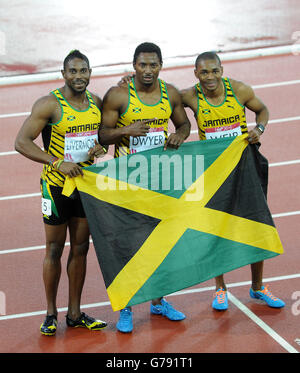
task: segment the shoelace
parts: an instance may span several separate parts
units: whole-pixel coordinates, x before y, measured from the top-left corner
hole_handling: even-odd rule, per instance
[[[274,296],[268,288],[269,285],[267,285],[267,287],[266,285],[262,291],[261,289],[261,292],[269,297],[275,301],[279,299],[278,298]]]
[[[90,323],[94,322],[94,319],[87,315],[83,312],[82,312],[80,316],[76,319],[75,320],[71,319],[70,319],[68,315],[66,316],[69,318],[70,322],[75,323],[92,324]]]
[[[123,309],[121,312],[122,316],[122,318],[126,318],[126,319],[130,318],[131,314],[131,311],[127,309]]]
[[[226,292],[222,289],[218,290],[215,294],[217,297],[218,303],[220,303],[220,304],[225,302],[225,296]]]
[[[162,306],[162,309],[165,310],[165,314],[166,312],[167,314],[168,310],[173,310],[172,304],[165,301]]]
[[[87,321],[89,323],[93,323],[95,320],[91,317],[87,315],[84,313],[82,313],[80,318],[81,320],[81,321],[85,322]]]
[[[165,301],[160,305],[157,306],[161,306],[161,309],[162,315],[166,316],[165,315],[170,311],[174,311],[174,309],[172,305],[173,304],[166,301]]]

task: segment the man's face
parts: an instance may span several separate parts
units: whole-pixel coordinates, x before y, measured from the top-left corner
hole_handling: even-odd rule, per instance
[[[71,90],[76,93],[81,93],[85,91],[87,86],[88,86],[91,74],[91,69],[89,69],[88,64],[83,60],[79,58],[75,58],[70,60],[67,64],[66,68],[62,72],[64,78],[66,83]]]
[[[222,81],[223,69],[218,60],[213,59],[211,60],[200,60],[198,64],[196,69],[194,71],[195,75],[199,80],[200,83],[202,87],[208,91],[215,91],[219,86]]]
[[[141,83],[144,85],[149,86],[153,84],[157,79],[162,66],[159,59],[158,55],[155,53],[140,53],[137,58],[135,63],[133,65],[136,72],[136,79]]]

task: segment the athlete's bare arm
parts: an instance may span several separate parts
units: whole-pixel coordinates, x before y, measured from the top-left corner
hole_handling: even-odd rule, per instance
[[[15,149],[26,157],[34,161],[41,163],[48,164],[52,157],[40,148],[34,141],[40,134],[50,120],[57,121],[60,116],[59,114],[60,108],[55,98],[49,95],[41,98],[34,103],[30,116],[25,121],[19,132],[15,141]],[[71,177],[72,177],[84,174],[81,169],[77,164],[69,162],[63,162],[59,169],[61,172]]]
[[[267,108],[263,102],[256,96],[254,90],[250,86],[238,81],[231,80],[232,87],[240,103],[245,106],[256,114],[256,124],[262,124],[265,128],[268,122],[269,116],[269,112]],[[250,143],[257,143],[260,139],[261,133],[257,127],[256,127],[249,132],[248,139]]]
[[[51,120],[58,110],[57,105],[54,98],[49,95],[41,98],[37,100],[34,104],[30,115],[25,121],[18,134],[15,141],[15,149],[26,157],[34,161],[41,163],[47,163],[51,160],[51,156],[42,150],[39,146],[34,143],[34,141],[40,134],[47,123]]]
[[[187,89],[181,90],[180,93],[181,97],[184,107],[188,107],[193,111],[196,116],[197,113],[197,108],[198,110],[197,103],[197,97],[195,89],[195,87],[194,86]]]
[[[116,128],[116,126],[119,116],[126,111],[127,106],[128,102],[128,86],[123,86],[121,87],[113,87],[108,91],[104,97],[103,101],[102,120],[101,126],[99,132],[99,137],[101,144],[114,144],[119,142],[123,136],[145,136],[149,130],[149,126],[146,124],[154,119],[146,121],[138,121],[129,125],[120,128]]]
[[[175,133],[171,133],[167,140],[165,146],[165,150],[167,146],[178,148],[182,144],[189,135],[190,131],[191,125],[184,108],[182,101],[181,96],[179,92],[174,86],[167,84],[168,93],[172,109],[171,119],[175,127]]]
[[[88,155],[91,157],[89,158],[97,157],[95,158],[103,157],[107,152],[109,147],[100,145],[98,141],[95,140],[95,144],[94,147],[90,148],[88,152]],[[101,112],[103,103],[101,99],[98,95],[95,94],[90,92],[91,95],[96,105],[99,109]]]

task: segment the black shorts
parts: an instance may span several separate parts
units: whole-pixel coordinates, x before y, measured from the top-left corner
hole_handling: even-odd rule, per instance
[[[67,197],[62,194],[63,187],[52,186],[41,179],[42,204],[42,208],[43,220],[45,224],[53,225],[57,225],[65,223],[72,217],[77,217],[84,218],[86,217],[81,200],[80,201],[79,191],[75,190],[71,197]]]

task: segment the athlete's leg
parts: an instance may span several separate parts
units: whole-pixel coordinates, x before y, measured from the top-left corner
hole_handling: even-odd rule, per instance
[[[215,276],[216,290],[212,304],[213,309],[215,309],[219,311],[224,311],[228,309],[228,305],[227,288],[224,281],[224,276],[223,274],[216,277]]]
[[[61,256],[64,248],[67,228],[67,223],[63,224],[57,225],[52,225],[44,224],[45,228],[46,238],[46,254],[44,259],[43,268],[43,277],[46,295],[47,303],[47,315],[57,315],[56,301],[57,291],[61,273]]]
[[[86,259],[89,247],[89,230],[88,223],[86,218],[72,217],[69,221],[70,242],[71,246],[68,259],[67,270],[69,281],[69,292],[68,315],[73,321],[81,315],[80,306],[81,295],[86,273]]]
[[[224,277],[223,275],[224,274],[220,275],[216,277],[215,276],[216,290],[217,290],[221,288],[224,290],[227,290],[226,285],[224,281]]]
[[[252,280],[252,289],[255,290],[260,290],[262,285],[263,269],[263,261],[251,264]],[[226,284],[225,284],[223,275],[222,275],[215,277],[216,285],[216,289],[222,288],[226,291]]]
[[[252,282],[252,288],[254,291],[261,290],[263,274],[263,261],[262,261],[260,262],[259,262],[251,264]]]
[[[161,304],[162,296],[161,298],[157,298],[152,300],[152,305],[156,306],[154,305],[160,305]]]

